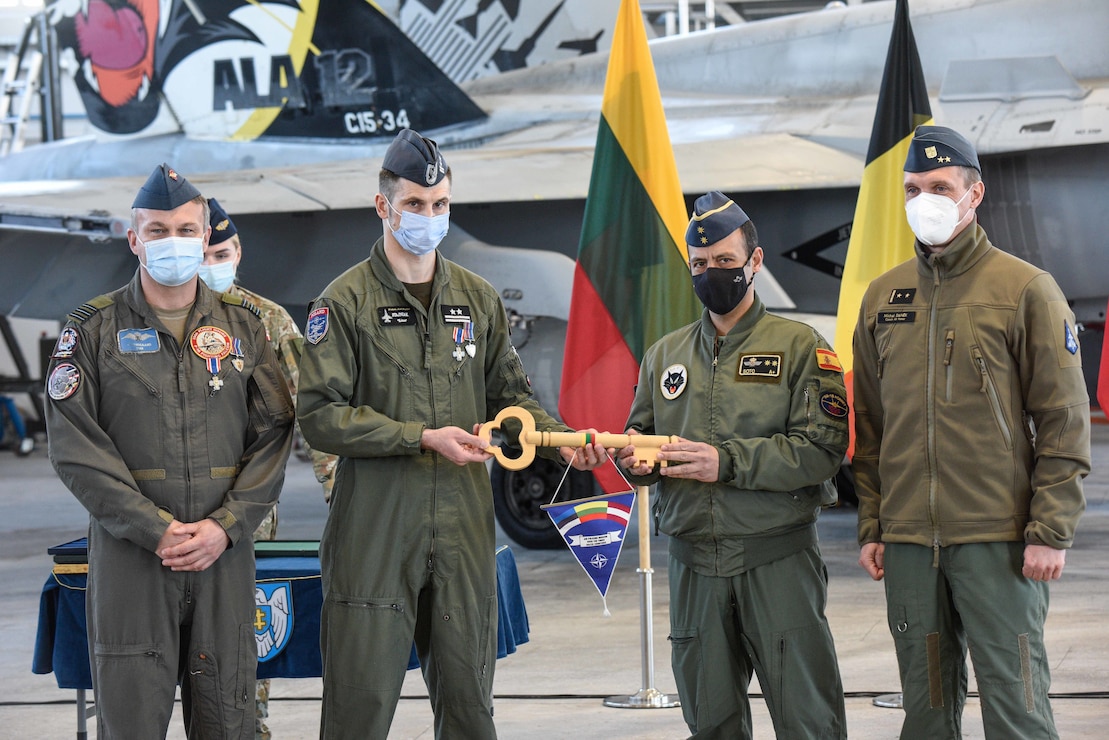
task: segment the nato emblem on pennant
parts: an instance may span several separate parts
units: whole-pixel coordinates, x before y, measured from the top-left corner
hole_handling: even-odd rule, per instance
[[[625,493],[610,494],[542,506],[572,552],[594,584],[604,601],[614,569],[621,551],[635,496],[634,490],[629,490]],[[609,614],[605,605],[605,615]]]
[[[254,623],[258,662],[265,662],[277,657],[289,643],[293,628],[292,589],[291,581],[257,582],[255,593],[255,614]]]
[[[309,313],[306,327],[305,338],[312,344],[317,344],[323,339],[327,332],[329,324],[329,307],[319,307]]]

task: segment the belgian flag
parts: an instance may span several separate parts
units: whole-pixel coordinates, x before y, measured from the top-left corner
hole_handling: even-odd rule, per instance
[[[835,350],[843,366],[848,394],[852,396],[853,360],[852,339],[863,295],[871,281],[891,268],[913,257],[914,236],[908,225],[904,210],[904,166],[915,127],[932,123],[932,116],[922,69],[910,22],[907,0],[897,0],[891,36],[841,283],[836,324]]]
[[[615,433],[623,432],[632,401],[640,363],[646,349],[666,333],[699,318],[701,307],[693,292],[683,234],[688,221],[638,0],[624,0],[619,10],[607,72],[595,151],[574,279],[561,382],[559,409],[564,422],[575,428],[591,427]]]

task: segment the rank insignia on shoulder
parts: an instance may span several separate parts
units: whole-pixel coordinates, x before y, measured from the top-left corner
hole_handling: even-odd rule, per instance
[[[680,396],[684,391],[688,383],[688,373],[686,367],[681,364],[674,364],[665,369],[660,380],[660,389],[664,398],[668,400],[673,400]]]
[[[69,313],[68,318],[78,323],[83,323],[100,310],[110,305],[114,302],[110,296],[106,295],[101,295],[88,302],[83,304]]]
[[[902,304],[911,304],[915,298],[916,288],[894,288],[891,292],[888,303],[893,305]]]
[[[409,306],[396,306],[394,307],[383,307],[378,316],[379,324],[383,326],[404,326],[415,325],[416,321],[416,316],[413,308]]]
[[[319,343],[326,335],[329,325],[329,308],[325,306],[316,308],[309,313],[307,321],[305,337],[309,343],[314,345]]]
[[[47,381],[47,392],[51,399],[59,401],[69,398],[77,391],[81,378],[80,371],[73,363],[61,363],[53,369]]]
[[[751,380],[775,383],[780,382],[783,356],[777,353],[764,353],[742,355],[739,360],[737,370],[737,380]]]
[[[245,298],[225,292],[220,294],[222,302],[232,305],[240,306],[247,309],[260,319],[261,317],[261,310],[254,304]]]
[[[78,343],[78,335],[76,330],[72,327],[65,327],[60,334],[57,341],[51,357],[53,359],[59,359],[72,357]]]
[[[465,305],[449,305],[443,304],[440,308],[445,323],[463,323],[472,321],[470,311],[470,307]]]
[[[819,398],[819,403],[822,411],[829,417],[840,419],[847,416],[849,409],[848,404],[844,396],[838,393],[832,391],[828,391],[821,394]]]
[[[157,332],[151,328],[130,328],[117,331],[117,341],[120,352],[137,354],[146,353],[156,353],[160,347],[160,342]]]
[[[839,372],[843,371],[842,365],[838,358],[837,354],[830,349],[818,348],[815,351],[818,365],[821,369]]]

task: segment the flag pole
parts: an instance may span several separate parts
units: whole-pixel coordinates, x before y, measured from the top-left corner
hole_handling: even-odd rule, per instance
[[[642,687],[636,694],[609,696],[603,700],[604,706],[616,708],[668,708],[680,706],[679,696],[663,693],[654,687],[653,612],[652,599],[652,573],[650,554],[649,490],[647,486],[638,486],[636,500],[638,511],[639,541],[640,562],[637,571],[640,575],[640,615],[641,631]]]

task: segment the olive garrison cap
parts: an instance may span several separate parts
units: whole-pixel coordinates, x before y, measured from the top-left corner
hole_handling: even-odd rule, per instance
[[[903,171],[918,173],[949,166],[958,166],[971,167],[981,172],[981,167],[973,144],[962,135],[950,128],[941,126],[918,126],[910,143],[909,151]]]
[[[425,187],[431,187],[443,180],[447,172],[447,166],[435,141],[424,137],[410,129],[402,129],[397,135],[386,151],[382,165],[384,169],[396,175]]]
[[[698,247],[704,247],[720,241],[738,229],[750,220],[742,209],[719,191],[712,191],[698,198],[695,202],[690,222],[687,228],[685,238],[687,245]]]
[[[183,175],[178,173],[167,164],[163,163],[154,170],[135,198],[131,208],[137,208],[167,211],[173,210],[201,194]]]
[[[212,246],[219,244],[229,239],[237,233],[237,229],[234,223],[215,198],[209,198],[208,203],[210,211],[210,224],[212,231],[209,240],[209,245]]]

